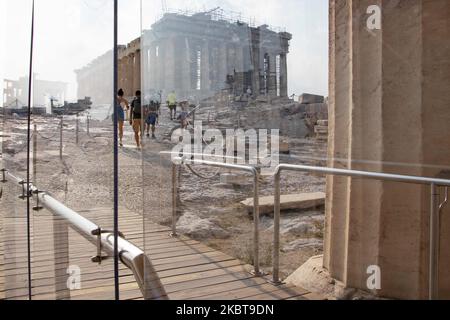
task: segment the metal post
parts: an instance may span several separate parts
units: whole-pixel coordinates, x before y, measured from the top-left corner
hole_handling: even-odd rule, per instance
[[[176,237],[177,235],[176,227],[177,215],[177,165],[174,163],[172,163],[172,231],[171,236]]]
[[[254,237],[253,241],[254,257],[254,273],[257,277],[261,275],[259,264],[259,173],[255,169],[254,176],[254,180],[253,184],[254,190],[253,208],[254,222]]]
[[[5,170],[4,168],[0,170],[1,173],[2,171],[2,180],[0,182],[5,183],[7,182],[6,177],[6,168]]]
[[[274,179],[274,187],[275,191],[274,196],[274,218],[273,251],[273,283],[280,283],[279,274],[279,263],[280,241],[280,192],[281,194],[280,185],[280,179],[281,171],[276,171]]]
[[[439,192],[436,184],[431,184],[431,196],[430,219],[430,241],[429,266],[429,300],[438,300],[439,278],[439,247],[440,233],[439,208]]]
[[[61,117],[60,122],[60,141],[59,152],[60,158],[62,161],[63,155],[63,117]]]
[[[90,125],[89,121],[90,121],[89,115],[87,115],[86,118],[86,125],[87,135],[91,134],[90,133]]]
[[[79,118],[77,113],[76,118],[76,144],[80,143],[79,142]]]
[[[34,183],[37,183],[37,143],[37,125],[38,124],[34,123],[34,127],[33,142],[33,177],[32,179]]]

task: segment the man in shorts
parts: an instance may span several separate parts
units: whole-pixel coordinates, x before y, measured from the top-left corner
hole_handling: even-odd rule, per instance
[[[152,139],[155,139],[155,132],[156,126],[158,119],[158,109],[159,103],[157,102],[152,100],[151,102],[150,100],[150,104],[147,109],[146,123],[145,125],[146,127],[147,137],[150,137],[149,131],[151,126],[152,135]]]
[[[181,108],[181,112],[179,116],[178,115],[178,119],[180,122],[180,126],[182,129],[186,129],[188,125],[189,121],[188,122],[189,112],[188,110],[189,104],[187,100],[183,100],[180,104]]]
[[[176,95],[174,91],[171,91],[168,96],[167,99],[167,104],[169,108],[170,112],[170,118],[172,121],[175,117],[176,119],[176,110],[177,106]]]
[[[136,96],[132,102],[131,104],[130,115],[130,125],[132,125],[135,134],[135,138],[136,144],[138,149],[140,149],[141,144],[140,143],[140,135],[142,131],[142,123],[141,125],[142,117],[141,91],[139,90],[137,91],[136,92]]]

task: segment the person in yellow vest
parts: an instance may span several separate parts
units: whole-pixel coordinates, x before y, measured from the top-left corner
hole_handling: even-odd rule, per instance
[[[170,110],[170,119],[173,120],[176,116],[177,101],[176,95],[174,91],[171,91],[168,96],[167,99],[167,104]]]

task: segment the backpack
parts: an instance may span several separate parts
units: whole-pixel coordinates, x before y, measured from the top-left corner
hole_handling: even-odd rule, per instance
[[[139,98],[135,98],[132,102],[133,113],[133,117],[136,118],[140,118],[141,116],[141,99]]]

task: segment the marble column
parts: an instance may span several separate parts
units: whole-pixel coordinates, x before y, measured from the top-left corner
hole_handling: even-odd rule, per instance
[[[164,49],[162,57],[161,55],[161,60],[164,65],[164,71],[163,75],[164,79],[164,87],[167,92],[175,89],[175,47],[174,38],[168,38],[164,40]]]
[[[259,46],[259,40],[254,39],[253,42],[254,40],[252,51],[252,63],[253,67],[252,82],[252,86],[253,86],[252,90],[254,95],[259,95],[260,93],[260,78],[261,62],[260,58],[261,54]]]
[[[268,85],[268,92],[270,96],[276,96],[277,94],[277,89],[276,68],[276,53],[270,51],[269,56],[269,64]]]
[[[211,88],[210,70],[211,66],[210,61],[210,56],[209,41],[206,40],[203,44],[202,46],[201,53],[201,91],[205,93],[209,92]]]
[[[133,88],[132,90],[133,96],[137,90],[141,90],[141,52],[142,51],[138,50],[134,52],[133,81]]]
[[[220,86],[221,90],[222,89],[226,88],[226,83],[228,71],[228,62],[227,45],[225,42],[221,42],[219,46],[219,55],[217,64],[218,70],[218,82]]]
[[[125,96],[130,97],[134,96],[133,88],[134,70],[134,54],[129,54],[128,56],[127,54],[126,77],[126,83],[125,88],[122,89],[125,91]]]
[[[283,54],[280,54],[280,96],[283,97],[287,97],[288,95],[288,77],[287,60],[287,56],[284,52]]]
[[[450,20],[450,2],[443,0],[358,0],[330,0],[330,49],[329,144],[328,148],[329,166],[362,170],[435,177],[448,167],[450,155],[450,72],[450,29],[446,27]],[[428,187],[414,185],[353,179],[341,177],[327,177],[327,188],[324,265],[333,277],[344,282],[349,287],[358,288],[388,298],[425,299],[428,293],[428,275],[430,192]],[[440,284],[440,298],[450,298],[450,225],[450,207],[444,209],[441,229]],[[380,270],[381,288],[367,288],[369,266],[378,266]],[[368,23],[374,14],[367,14],[369,6],[381,8],[381,29],[368,29]]]

